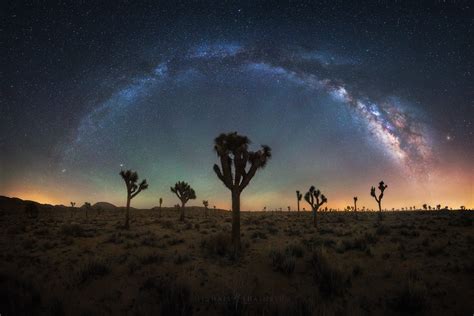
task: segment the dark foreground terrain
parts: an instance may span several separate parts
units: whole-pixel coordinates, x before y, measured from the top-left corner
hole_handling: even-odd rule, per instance
[[[25,202],[16,199],[0,198],[0,311],[1,315],[43,314],[54,315],[110,315],[209,315],[218,314],[239,315],[385,315],[408,314],[441,315],[471,315],[474,311],[474,211],[385,212],[383,221],[379,222],[375,213],[321,213],[319,230],[313,229],[309,212],[264,212],[243,213],[241,226],[244,250],[238,259],[230,251],[231,213],[211,210],[208,215],[202,208],[188,208],[186,222],[179,222],[179,213],[176,209],[151,210],[132,210],[131,230],[122,229],[123,209],[90,209],[86,217],[85,210],[62,207],[39,206],[38,218],[25,213]]]

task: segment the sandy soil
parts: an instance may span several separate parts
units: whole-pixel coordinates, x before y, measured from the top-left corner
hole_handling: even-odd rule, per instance
[[[62,315],[151,315],[209,315],[218,314],[241,315],[388,315],[407,314],[442,315],[471,315],[474,311],[474,211],[388,212],[380,223],[375,213],[321,213],[319,229],[313,229],[309,212],[261,212],[243,213],[241,225],[244,249],[240,257],[235,257],[230,250],[231,217],[229,212],[211,210],[207,216],[202,208],[186,208],[186,222],[179,222],[179,212],[174,209],[163,209],[161,216],[158,210],[133,210],[130,230],[121,229],[125,212],[121,209],[99,211],[90,209],[87,219],[83,210],[60,207],[41,207],[37,218],[28,217],[18,203],[0,203],[0,225],[2,229],[0,243],[0,315],[43,314]]]

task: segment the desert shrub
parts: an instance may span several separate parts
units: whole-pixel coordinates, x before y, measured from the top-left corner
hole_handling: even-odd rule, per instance
[[[154,278],[148,278],[140,288],[138,298],[134,307],[137,315],[191,315],[193,311],[191,296],[191,289],[186,285],[175,280]]]
[[[207,254],[213,256],[215,255],[220,256],[227,256],[233,252],[232,242],[231,237],[229,234],[222,233],[218,233],[207,237],[201,240],[201,244],[200,245],[202,249],[204,249]]]
[[[1,273],[0,276],[0,305],[1,313],[7,315],[36,315],[40,314],[41,305],[42,305],[40,292],[32,284],[32,283],[14,276]]]
[[[173,222],[170,220],[165,220],[161,222],[161,224],[162,228],[169,229],[173,229],[174,227],[174,222]]]
[[[304,250],[300,245],[296,244],[291,244],[287,246],[285,250],[286,253],[298,258],[299,258],[303,257],[304,253]]]
[[[265,233],[264,232],[256,231],[251,234],[251,239],[258,239],[256,238],[263,239],[267,239],[267,237]]]
[[[313,252],[310,262],[311,268],[314,272],[314,280],[318,287],[321,294],[326,297],[342,296],[346,290],[348,286],[348,279],[343,272],[336,267],[331,265],[325,253],[320,249]]]
[[[108,236],[104,242],[106,243],[121,244],[124,242],[124,238],[123,240],[122,236],[120,232],[118,233],[114,233]]]
[[[281,272],[285,274],[292,274],[295,268],[296,260],[294,256],[290,253],[285,251],[274,249],[272,249],[269,255],[271,260],[271,264],[274,270],[277,271]]]
[[[369,245],[377,243],[377,239],[374,235],[367,233],[366,232],[363,236],[359,236],[353,239],[346,239],[342,241],[338,249],[339,252],[342,252],[346,250],[355,250],[366,251],[369,247]]]
[[[77,283],[82,284],[89,280],[97,278],[105,275],[109,273],[110,269],[107,263],[101,259],[93,259],[81,266],[76,275]]]
[[[144,236],[141,240],[141,245],[147,246],[151,247],[156,246],[157,240],[155,236],[156,235],[146,235],[148,236]]]
[[[267,229],[270,234],[275,235],[278,233],[278,229],[276,227],[270,226],[269,225],[268,229]]]
[[[150,253],[143,255],[138,258],[139,259],[139,263],[143,265],[153,264],[157,264],[162,262],[164,258],[160,255],[156,253]]]
[[[428,295],[426,287],[424,283],[420,279],[416,279],[412,277],[409,277],[405,284],[402,287],[389,304],[393,309],[403,314],[414,314],[419,313],[426,309],[427,305],[427,301]]]
[[[388,226],[381,224],[383,225],[379,225],[376,230],[376,234],[379,235],[386,235],[390,234],[390,228]]]
[[[172,246],[175,245],[179,244],[184,243],[184,239],[177,238],[173,238],[169,240],[168,243],[168,244]]]
[[[173,262],[176,264],[182,264],[191,261],[191,256],[188,254],[177,254],[174,259]]]
[[[60,232],[62,235],[76,237],[80,237],[84,235],[84,231],[80,225],[76,223],[68,224],[66,223],[61,226]]]
[[[36,203],[30,202],[25,205],[25,214],[30,218],[37,218],[39,214],[39,209]]]

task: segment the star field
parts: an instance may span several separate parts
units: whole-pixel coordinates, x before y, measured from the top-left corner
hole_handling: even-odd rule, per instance
[[[212,166],[217,159],[212,150],[213,139],[221,132],[236,131],[249,136],[255,145],[267,144],[273,148],[273,158],[266,169],[253,180],[243,197],[243,208],[257,210],[293,206],[294,190],[305,191],[312,183],[328,194],[328,207],[343,208],[357,195],[361,206],[374,207],[368,189],[382,179],[389,184],[386,199],[388,208],[410,205],[433,204],[472,206],[473,109],[472,96],[472,9],[468,3],[402,4],[367,5],[297,2],[284,4],[266,3],[126,3],[78,4],[74,2],[51,6],[26,3],[6,5],[1,31],[7,35],[3,43],[0,130],[0,194],[54,203],[109,201],[120,205],[124,203],[124,190],[117,172],[130,167],[151,184],[135,203],[139,207],[152,207],[163,196],[166,205],[176,204],[168,188],[180,179],[189,182],[195,189],[198,197],[223,208],[229,208],[229,195],[213,173]]]

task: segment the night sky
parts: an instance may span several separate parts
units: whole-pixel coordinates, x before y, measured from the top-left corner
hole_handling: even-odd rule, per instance
[[[200,205],[203,199],[218,207],[230,208],[230,193],[214,174],[212,167],[218,160],[213,148],[213,140],[221,132],[237,131],[250,137],[255,148],[264,143],[273,149],[273,157],[266,168],[259,172],[242,194],[242,210],[254,210],[295,207],[295,189],[304,192],[313,184],[328,197],[328,208],[345,208],[358,195],[360,207],[376,208],[376,203],[369,195],[370,187],[383,179],[388,185],[382,205],[386,208],[442,204],[457,208],[461,205],[473,208],[474,145],[473,141],[474,95],[473,78],[473,9],[469,2],[433,1],[433,5],[384,1],[369,5],[300,2],[296,1],[278,5],[267,2],[192,4],[176,1],[143,3],[84,1],[61,2],[55,5],[5,0],[1,7],[0,194],[56,204],[108,201],[118,205],[125,204],[125,186],[119,175],[120,169],[132,169],[149,182],[150,188],[133,200],[133,207],[153,207],[162,196],[165,205],[172,206],[178,202],[168,188],[179,180],[190,182],[198,197],[190,205]]]

